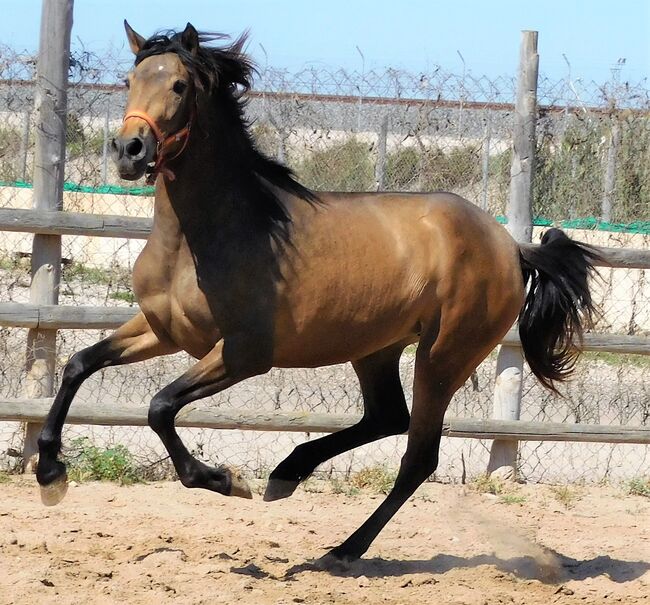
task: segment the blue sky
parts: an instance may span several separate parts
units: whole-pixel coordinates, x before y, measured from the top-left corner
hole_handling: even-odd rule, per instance
[[[563,54],[570,60],[572,76],[603,83],[610,78],[612,66],[620,59],[626,59],[620,77],[636,82],[650,75],[650,0],[540,0],[536,2],[437,0],[331,0],[316,2],[289,0],[284,1],[256,0],[239,1],[205,0],[75,0],[74,44],[81,40],[87,49],[100,53],[108,47],[121,48],[127,59],[121,20],[125,17],[138,32],[148,36],[158,29],[183,26],[189,20],[199,29],[236,34],[247,28],[251,30],[249,50],[259,64],[294,70],[311,65],[354,69],[395,67],[420,72],[439,64],[446,70],[460,73],[464,67],[475,75],[514,75],[521,29],[539,30],[540,72],[555,78],[566,76],[568,69]],[[19,49],[35,50],[37,46],[41,0],[0,0],[4,15],[0,23],[0,43]]]

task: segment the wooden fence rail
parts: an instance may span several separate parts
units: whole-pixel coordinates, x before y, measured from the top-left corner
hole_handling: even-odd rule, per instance
[[[152,219],[144,217],[129,217],[117,215],[106,215],[57,211],[40,211],[25,209],[0,208],[0,231],[53,235],[70,235],[100,237],[138,239],[146,239],[151,231]],[[597,265],[615,268],[642,269],[650,269],[650,250],[627,248],[595,247],[604,260]],[[539,244],[522,244],[536,248]]]
[[[144,217],[129,217],[118,215],[107,215],[58,211],[39,211],[24,209],[0,208],[0,231],[53,235],[69,235],[137,239],[146,239],[151,231],[152,219]],[[650,250],[627,248],[599,247],[593,247],[601,254],[603,261],[596,264],[613,268],[650,269]],[[527,246],[537,247],[537,244],[523,244]]]
[[[483,439],[589,442],[631,444],[650,444],[650,427],[634,427],[615,425],[576,424],[461,418],[445,418],[443,432],[444,436]],[[315,413],[225,409],[219,408],[199,409],[188,406],[177,417],[175,426],[189,428],[295,432],[308,433],[332,433],[351,426],[360,420],[361,416],[345,414],[321,414]],[[72,424],[111,426],[147,426],[147,407],[74,403],[65,422]],[[52,398],[36,399],[0,399],[0,421],[43,422],[52,403]]]
[[[139,311],[138,307],[119,307],[48,305],[41,305],[17,303],[0,303],[0,327],[8,327],[52,329],[115,329],[133,317]],[[591,334],[586,334],[584,338],[583,349],[587,351],[603,351],[628,354],[650,355],[650,337],[641,335]],[[510,346],[520,346],[520,341],[516,330],[510,330],[501,343]]]

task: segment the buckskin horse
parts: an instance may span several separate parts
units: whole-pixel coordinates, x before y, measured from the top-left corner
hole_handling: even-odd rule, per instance
[[[125,23],[129,45],[135,56],[123,125],[110,146],[121,178],[133,180],[146,176],[155,186],[153,230],[133,269],[133,289],[141,311],[106,339],[73,355],[64,370],[61,384],[40,436],[37,475],[45,503],[54,504],[65,495],[66,467],[58,458],[65,415],[81,382],[97,370],[185,350],[199,361],[153,397],[148,414],[149,425],[160,437],[183,485],[231,496],[252,497],[245,480],[227,467],[212,468],[192,456],[175,431],[174,418],[185,405],[275,367],[314,367],[351,361],[359,379],[364,401],[364,415],[357,425],[300,445],[271,473],[264,497],[268,501],[288,497],[323,461],[363,444],[408,431],[407,445],[393,489],[368,520],[328,556],[338,561],[359,558],[394,514],[436,468],[444,415],[451,398],[517,319],[524,355],[534,374],[551,390],[572,373],[583,328],[589,324],[593,307],[587,283],[597,253],[553,228],[546,233],[540,246],[520,245],[491,216],[457,195],[443,193],[313,193],[298,183],[289,169],[258,151],[246,126],[244,93],[249,89],[254,66],[244,53],[245,36],[231,43],[211,44],[224,36],[198,33],[189,23],[183,31],[143,38]],[[412,408],[409,414],[399,377],[398,362],[404,347],[417,342]]]

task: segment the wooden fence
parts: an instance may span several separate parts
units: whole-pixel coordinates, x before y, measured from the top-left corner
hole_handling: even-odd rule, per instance
[[[568,424],[500,419],[485,420],[465,419],[446,419],[444,434],[451,437],[504,440],[514,442],[522,440],[650,444],[650,427],[640,427]],[[55,211],[0,209],[0,230],[38,234],[131,238],[146,239],[151,227],[151,219],[104,215],[80,214]],[[333,432],[354,424],[360,418],[352,415],[320,414],[293,412],[248,412],[224,409],[206,410],[190,409],[179,416],[177,424],[184,427],[268,431]],[[33,330],[86,329],[115,329],[138,312],[137,307],[70,306],[41,304],[0,303],[0,326],[26,328]],[[67,421],[72,424],[140,426],[146,425],[147,410],[127,407],[73,404]],[[650,355],[650,337],[609,334],[586,334],[584,341],[584,350],[627,354]],[[52,402],[52,397],[27,397],[14,400],[0,398],[0,420],[39,424],[43,421]],[[650,269],[650,251],[600,247],[599,251],[603,258],[602,266],[631,269]],[[503,339],[502,344],[509,347],[520,347],[517,331],[511,330]]]
[[[38,86],[43,87],[36,108],[37,132],[48,134],[36,139],[37,168],[34,177],[33,210],[0,209],[0,231],[15,231],[35,234],[32,252],[32,281],[29,304],[0,303],[0,326],[28,328],[28,343],[39,342],[39,347],[28,346],[26,397],[17,400],[0,399],[0,420],[26,422],[25,460],[36,451],[36,435],[52,401],[55,370],[55,346],[56,330],[115,328],[130,318],[138,310],[134,308],[73,307],[57,305],[61,260],[61,235],[68,235],[146,239],[151,227],[151,219],[62,212],[62,182],[65,135],[66,87],[70,30],[72,22],[72,0],[44,0],[41,39]],[[636,427],[524,422],[517,419],[521,396],[521,351],[517,334],[513,331],[504,338],[497,366],[499,377],[519,373],[515,387],[507,392],[509,412],[493,420],[446,419],[445,432],[447,436],[495,440],[495,444],[503,446],[496,466],[512,464],[517,440],[587,441],[592,442],[650,444],[650,427]],[[534,133],[537,68],[536,32],[523,32],[520,62],[520,92],[517,103],[513,160],[512,194],[508,211],[510,229],[519,241],[530,241],[530,194]],[[357,422],[357,416],[269,412],[247,412],[219,409],[206,412],[189,407],[177,419],[178,426],[266,431],[334,432]],[[135,426],[146,425],[146,410],[114,406],[108,407],[74,404],[68,417],[69,423]],[[642,336],[586,335],[585,350],[650,355],[650,338]],[[600,248],[606,266],[624,268],[650,269],[650,251]]]

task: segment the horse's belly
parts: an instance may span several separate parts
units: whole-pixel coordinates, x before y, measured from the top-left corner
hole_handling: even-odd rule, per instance
[[[276,329],[274,357],[274,365],[281,367],[329,365],[359,359],[397,342],[409,339],[414,343],[418,336],[418,305],[412,303],[404,306],[390,305],[383,307],[370,304],[347,307],[312,310],[303,316],[298,315],[295,308],[279,319]]]

